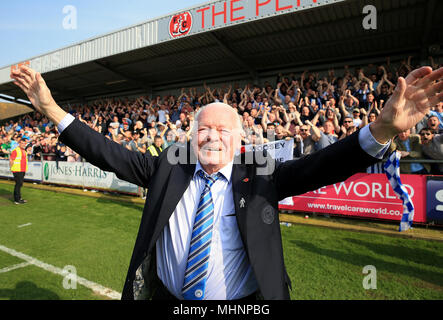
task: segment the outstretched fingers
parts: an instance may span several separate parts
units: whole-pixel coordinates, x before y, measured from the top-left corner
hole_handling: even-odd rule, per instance
[[[32,87],[36,81],[36,75],[35,71],[28,67],[23,65],[24,66],[20,66],[20,68],[15,70],[12,70],[11,73],[10,77],[20,83],[26,88],[28,89]]]
[[[28,90],[22,83],[17,80],[13,82],[16,85],[24,92],[27,93],[28,91]]]
[[[22,71],[18,70],[13,70],[11,73],[10,77],[20,83],[27,88],[28,88],[32,85],[31,84],[30,78],[25,75]]]
[[[426,76],[418,82],[417,81],[417,86],[426,90],[430,85],[436,81],[441,80],[443,79],[443,67],[439,69],[434,71],[430,74]]]
[[[14,76],[15,81],[14,83],[18,85],[19,84],[20,84],[20,88],[27,93],[27,92],[30,88],[31,85],[26,78],[21,75],[19,76]]]
[[[422,67],[420,68],[415,70],[410,73],[409,74],[406,78],[406,84],[409,85],[413,84],[423,78],[431,74],[432,74],[432,68],[430,67]]]
[[[438,103],[443,102],[443,92],[440,92],[440,93],[436,95],[429,99],[429,103],[431,107],[436,106]]]
[[[443,92],[443,81],[433,84],[433,85],[428,87],[425,91],[428,97],[432,97],[439,94]]]
[[[32,69],[25,65],[24,65],[20,67],[20,70],[28,77],[29,77],[32,82],[36,80],[36,72]]]

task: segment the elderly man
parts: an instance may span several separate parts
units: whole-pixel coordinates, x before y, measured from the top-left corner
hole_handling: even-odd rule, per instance
[[[376,121],[348,138],[299,160],[273,163],[260,155],[234,157],[241,145],[242,132],[240,120],[234,109],[222,103],[215,103],[202,108],[197,116],[190,148],[181,158],[182,149],[174,145],[157,157],[132,152],[106,139],[61,109],[53,99],[41,75],[25,66],[11,73],[15,83],[24,91],[37,110],[46,115],[58,128],[61,133],[60,139],[93,164],[104,170],[115,172],[119,178],[150,189],[122,295],[122,299],[188,299],[251,300],[261,297],[265,299],[289,299],[290,280],[285,269],[278,215],[278,202],[283,199],[341,181],[379,161],[395,135],[414,126],[430,108],[443,99],[443,83],[434,84],[443,74],[443,68],[434,72],[428,67],[415,70],[406,79],[400,78],[398,87]]]

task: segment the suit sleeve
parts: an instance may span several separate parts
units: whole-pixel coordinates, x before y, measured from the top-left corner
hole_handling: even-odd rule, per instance
[[[380,161],[381,160],[371,156],[361,148],[358,137],[359,131],[352,135],[329,146],[323,149],[298,160],[294,160],[276,164],[276,168],[273,175],[274,181],[278,191],[279,199],[297,195],[345,180],[356,173],[361,172],[365,172],[368,167]]]
[[[60,140],[84,158],[90,163],[105,171],[114,172],[118,178],[143,187],[146,187],[155,171],[157,161],[154,157],[137,152],[130,151],[122,146],[108,139],[99,133],[90,128],[76,119],[61,133]]]

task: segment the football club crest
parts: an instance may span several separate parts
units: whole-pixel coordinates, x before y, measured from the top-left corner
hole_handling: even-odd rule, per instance
[[[170,21],[169,26],[169,32],[171,37],[176,38],[187,35],[191,31],[192,27],[192,16],[190,12],[185,12],[173,16]]]

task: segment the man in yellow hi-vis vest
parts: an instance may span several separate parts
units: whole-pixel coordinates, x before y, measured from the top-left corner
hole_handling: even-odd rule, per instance
[[[152,156],[156,156],[157,157],[162,153],[163,149],[162,150],[163,141],[162,137],[158,136],[155,136],[154,141],[154,143],[150,146],[149,146],[147,150]]]
[[[28,201],[22,199],[21,194],[21,188],[23,184],[25,174],[28,169],[28,162],[26,148],[27,142],[25,139],[21,139],[18,147],[13,150],[10,157],[10,167],[14,177],[15,182],[14,195],[14,204],[23,204]]]
[[[163,143],[163,138],[157,135],[157,136],[154,137],[154,143],[150,146],[148,147],[146,152],[149,152],[150,155],[156,157],[157,157],[162,153],[163,149],[162,147]],[[145,188],[143,188],[142,193],[142,198],[145,199],[146,197],[147,189]]]

